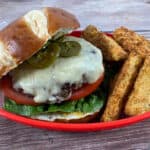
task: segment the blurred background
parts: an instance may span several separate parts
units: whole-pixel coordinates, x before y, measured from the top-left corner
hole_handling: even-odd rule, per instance
[[[81,28],[84,28],[86,25],[91,24],[95,25],[100,28],[104,31],[114,30],[116,28],[123,25],[135,30],[149,30],[150,28],[150,21],[149,17],[150,11],[150,0],[20,0],[0,0],[2,5],[4,9],[0,9],[0,29],[7,25],[10,21],[14,20],[17,17],[34,8],[34,9],[46,6],[51,6],[63,8],[75,14],[79,20],[81,24]]]

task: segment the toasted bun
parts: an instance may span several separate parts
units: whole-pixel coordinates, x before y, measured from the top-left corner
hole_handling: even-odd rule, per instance
[[[6,74],[12,69],[16,67],[21,63],[29,58],[39,50],[47,41],[49,39],[60,29],[68,28],[69,29],[75,29],[79,27],[79,23],[75,17],[75,16],[61,9],[48,7],[49,8],[45,8],[42,10],[33,10],[29,12],[20,18],[9,25],[1,31],[0,32],[0,77],[1,77]]]
[[[46,115],[39,116],[35,116],[31,118],[41,120],[47,121],[56,122],[73,123],[81,123],[90,122],[97,118],[99,116],[99,112],[95,112],[95,113],[86,114],[82,116],[80,115],[81,116],[76,116],[73,114],[75,116],[71,116],[72,114],[67,115],[66,118],[59,115],[59,118],[57,115],[55,118],[51,119],[53,116],[53,115],[46,116]],[[70,118],[68,117],[69,115],[70,117]]]

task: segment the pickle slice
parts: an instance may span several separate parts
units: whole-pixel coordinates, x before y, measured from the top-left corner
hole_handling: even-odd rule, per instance
[[[56,43],[51,43],[43,50],[41,50],[36,54],[29,59],[28,62],[30,64],[34,67],[39,68],[43,68],[47,67],[52,64],[54,63],[57,58],[58,57],[59,57],[60,50],[61,50],[58,44]]]
[[[81,46],[78,42],[74,41],[67,41],[59,43],[60,47],[61,47],[60,56],[61,57],[68,57],[77,56],[79,53],[81,49]]]

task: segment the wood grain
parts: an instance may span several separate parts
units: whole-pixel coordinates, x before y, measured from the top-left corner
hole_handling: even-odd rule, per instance
[[[3,150],[11,149],[16,150],[14,149],[25,150],[36,150],[34,149],[39,150],[52,149],[57,150],[61,149],[68,150],[74,149],[72,150],[84,150],[82,149],[91,150],[106,150],[104,149],[111,150],[148,150],[150,149],[150,145],[149,141],[150,137],[150,120],[145,121],[129,127],[125,127],[123,128],[106,131],[93,132],[87,133],[68,133],[52,131],[42,130],[29,127],[12,122],[5,119],[1,119],[0,128],[0,149]]]
[[[41,150],[52,149],[57,150],[61,149],[68,150],[72,149],[75,150],[84,150],[82,149],[91,150],[150,150],[150,120],[144,121],[131,126],[112,130],[95,132],[87,133],[68,133],[52,131],[42,130],[30,127],[13,122],[6,119],[0,118],[0,150]],[[55,6],[59,7],[64,8],[72,12],[77,16],[81,23],[81,28],[82,28],[89,24],[93,24],[99,27],[103,30],[112,30],[117,27],[124,25],[135,30],[143,30],[139,32],[149,38],[150,36],[150,21],[149,17],[150,11],[150,0],[133,0],[129,2],[128,0],[69,0],[62,0],[64,1],[56,0],[21,0],[23,1],[15,0],[0,0],[0,28],[2,28],[10,22],[17,17],[21,15],[28,10],[45,6]]]

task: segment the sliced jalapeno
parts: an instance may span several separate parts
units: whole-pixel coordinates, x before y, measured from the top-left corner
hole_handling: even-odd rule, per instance
[[[56,43],[50,43],[44,50],[40,50],[38,53],[31,57],[28,61],[28,63],[37,68],[44,68],[54,63],[54,62],[57,58],[58,56],[59,58],[60,49],[59,45]]]
[[[78,42],[74,41],[64,41],[65,37],[61,36],[55,41],[51,41],[49,40],[42,48],[42,49],[28,60],[28,63],[37,68],[43,68],[47,67],[55,62],[55,60],[59,57],[68,57],[77,56],[79,53],[81,49],[81,45]]]

